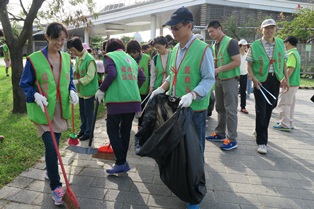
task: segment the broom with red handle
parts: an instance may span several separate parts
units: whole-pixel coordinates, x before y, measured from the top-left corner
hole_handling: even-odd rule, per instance
[[[66,185],[66,190],[64,195],[62,199],[67,209],[80,209],[80,206],[78,201],[75,195],[70,186],[65,170],[60,153],[58,148],[57,141],[55,137],[54,133],[50,119],[47,109],[48,108],[44,105],[43,104],[45,114],[48,122],[48,124],[52,138],[55,149],[60,165]],[[40,94],[43,95],[43,94],[38,81],[36,81],[36,84],[38,88]]]

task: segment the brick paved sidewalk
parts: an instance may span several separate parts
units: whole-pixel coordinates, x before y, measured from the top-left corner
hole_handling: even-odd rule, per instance
[[[272,209],[277,208],[298,209],[310,209],[314,208],[314,115],[314,104],[309,100],[314,92],[310,90],[299,90],[297,94],[297,103],[295,115],[295,123],[297,128],[290,133],[282,132],[269,128],[269,143],[267,155],[261,155],[256,152],[255,138],[252,134],[255,124],[254,99],[248,100],[247,108],[250,113],[246,115],[239,112],[238,117],[238,149],[227,152],[219,150],[220,143],[206,142],[205,157],[206,180],[208,193],[201,204],[201,209]],[[73,189],[79,200],[82,209],[144,209],[148,208],[155,209],[185,209],[185,204],[172,194],[166,186],[161,182],[157,165],[152,159],[139,157],[134,154],[134,141],[132,137],[128,158],[131,169],[128,173],[117,176],[108,176],[105,171],[114,162],[95,159],[86,155],[76,154],[62,149],[63,158]],[[24,172],[13,181],[0,190],[0,209],[35,209],[66,208],[54,206],[48,181],[44,180],[45,172],[45,165],[42,158],[34,167]],[[97,120],[95,136],[95,147],[105,144],[108,140],[105,130],[105,119]],[[213,131],[217,122],[217,115],[215,111],[212,117],[208,118],[207,135]],[[275,110],[272,117],[270,127],[277,121],[278,110]],[[134,121],[132,132],[133,136],[137,129],[137,125]],[[87,142],[84,142],[83,146],[87,146]]]

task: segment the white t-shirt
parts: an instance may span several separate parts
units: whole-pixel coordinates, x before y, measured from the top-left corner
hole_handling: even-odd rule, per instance
[[[248,74],[247,67],[247,63],[246,59],[247,55],[245,52],[245,54],[241,55],[243,54],[240,54],[241,58],[240,70],[240,74],[243,75],[244,75]]]
[[[151,75],[150,82],[150,86],[153,87],[154,87],[156,79],[156,67],[154,63],[154,59],[151,59],[150,66],[151,64],[151,69],[150,73]],[[163,55],[159,55],[161,56],[162,65],[164,69],[166,68],[168,60],[168,56],[169,52],[168,50],[167,53]],[[166,74],[163,74],[162,83],[164,82],[167,76]]]

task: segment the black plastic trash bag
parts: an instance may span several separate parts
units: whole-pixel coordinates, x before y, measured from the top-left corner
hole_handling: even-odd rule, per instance
[[[161,94],[154,97],[150,100],[149,101],[142,116],[143,120],[139,131],[136,135],[135,140],[135,147],[139,147],[143,145],[153,133],[155,131],[169,119],[173,114],[176,111],[179,101],[177,98],[168,96],[163,94]]]
[[[197,204],[201,202],[206,193],[204,166],[202,155],[192,120],[193,112],[191,108],[182,108],[175,110],[179,101],[165,95],[156,95],[150,102],[145,112],[141,130],[136,135],[137,140],[139,140],[141,145],[137,150],[137,155],[150,157],[156,160],[159,167],[160,175],[161,179],[169,189],[183,201],[194,204]],[[165,118],[165,122],[159,126],[157,125]]]

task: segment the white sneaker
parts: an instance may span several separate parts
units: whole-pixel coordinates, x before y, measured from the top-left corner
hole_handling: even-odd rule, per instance
[[[49,180],[48,173],[49,172],[46,172],[45,177],[46,180]]]
[[[263,145],[258,145],[257,152],[261,154],[266,154],[267,153],[267,149],[266,145],[262,144]]]

